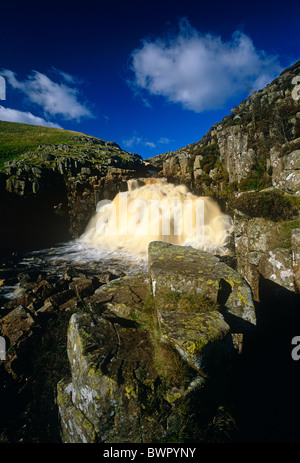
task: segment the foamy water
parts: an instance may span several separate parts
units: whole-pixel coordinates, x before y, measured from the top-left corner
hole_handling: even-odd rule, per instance
[[[96,213],[89,223],[85,232],[81,237],[81,241],[96,247],[114,250],[135,256],[146,256],[149,243],[153,241],[163,241],[173,244],[185,246],[189,245],[199,249],[214,253],[223,253],[232,231],[232,219],[227,215],[222,213],[218,204],[209,197],[199,197],[194,195],[183,185],[176,186],[161,179],[141,179],[129,181],[129,191],[117,194],[113,201],[102,201],[98,204]]]

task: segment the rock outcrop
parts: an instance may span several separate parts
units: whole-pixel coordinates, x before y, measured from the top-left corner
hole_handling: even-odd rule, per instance
[[[254,193],[246,193],[239,198],[238,209],[234,209],[234,234],[235,250],[238,271],[247,281],[251,286],[255,300],[259,302],[260,282],[261,276],[274,282],[278,285],[298,294],[299,282],[297,271],[299,263],[299,257],[297,253],[297,232],[300,224],[298,213],[298,199],[295,203],[295,209],[293,213],[293,203],[288,196],[279,194],[271,194],[276,201],[268,203],[267,199],[271,197],[268,191],[259,195],[266,204],[265,210],[261,209],[256,202],[258,195]],[[244,206],[251,203],[251,209]],[[274,213],[277,209],[278,215]]]
[[[221,400],[231,371],[234,348],[233,335],[244,333],[255,327],[255,315],[250,288],[239,275],[213,255],[192,249],[159,242],[149,244],[149,272],[139,272],[110,282],[98,288],[93,295],[85,300],[87,311],[83,313],[75,313],[71,316],[68,332],[68,355],[72,377],[62,379],[58,385],[58,402],[63,442],[125,442],[130,443],[167,441],[184,435],[193,440],[202,425]],[[241,322],[230,325],[232,320],[226,321],[228,312]],[[227,282],[231,290],[220,289],[220,281]]]

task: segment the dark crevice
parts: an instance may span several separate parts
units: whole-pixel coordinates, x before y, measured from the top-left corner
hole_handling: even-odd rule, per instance
[[[105,359],[101,364],[101,370],[103,374],[107,376],[109,372],[108,371],[108,366],[111,362],[114,356],[115,350],[113,349],[111,349]]]

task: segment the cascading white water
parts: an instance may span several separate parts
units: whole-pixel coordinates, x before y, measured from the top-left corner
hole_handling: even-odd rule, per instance
[[[16,274],[32,270],[47,272],[48,278],[52,277],[56,279],[62,276],[67,265],[74,265],[87,274],[96,274],[107,270],[116,274],[129,273],[138,269],[147,269],[147,250],[149,242],[156,240],[182,245],[188,245],[217,254],[226,254],[226,245],[232,229],[232,222],[229,216],[222,214],[218,205],[211,198],[193,196],[184,185],[176,186],[168,183],[162,179],[150,179],[133,179],[128,181],[128,192],[117,194],[113,201],[105,201],[98,204],[97,211],[88,225],[84,234],[78,239],[65,243],[61,243],[51,248],[31,252],[18,263],[16,269]],[[8,287],[0,288],[0,309],[1,307],[1,298],[16,298],[16,286]]]
[[[214,253],[223,253],[232,230],[232,222],[230,217],[222,213],[217,203],[208,197],[200,197],[193,195],[185,185],[174,186],[163,179],[133,179],[128,181],[128,191],[117,194],[113,201],[100,201],[97,206],[97,212],[91,220],[80,240],[96,247],[106,248],[128,254],[146,256],[148,245],[151,241],[163,241],[180,245],[188,245]]]

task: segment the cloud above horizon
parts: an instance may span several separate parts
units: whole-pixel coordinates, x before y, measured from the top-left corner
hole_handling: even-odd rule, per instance
[[[222,108],[230,98],[245,95],[262,88],[274,79],[282,70],[277,56],[268,54],[261,50],[256,49],[250,37],[239,31],[234,32],[230,41],[222,41],[221,37],[210,34],[203,34],[191,26],[189,22],[183,18],[179,23],[179,33],[175,36],[168,36],[154,40],[145,39],[140,48],[134,50],[131,55],[131,69],[134,74],[134,79],[131,83],[135,92],[144,91],[153,96],[163,96],[168,102],[180,104],[183,108],[197,112]]]
[[[59,124],[53,123],[46,120],[40,117],[34,115],[30,112],[25,112],[10,108],[6,108],[0,105],[0,120],[10,122],[17,122],[27,124],[57,128],[63,128]]]
[[[140,145],[150,148],[156,148],[158,144],[159,145],[165,145],[170,144],[171,140],[165,137],[161,137],[161,138],[154,142],[144,138],[136,134],[135,134],[130,137],[130,138],[122,140],[125,147],[129,149],[130,148],[137,146],[142,146]]]
[[[53,68],[57,75],[60,81],[55,81],[51,79],[45,74],[34,70],[23,80],[18,79],[13,71],[5,69],[1,71],[1,74],[7,81],[12,88],[20,92],[25,98],[26,103],[38,107],[42,112],[46,120],[52,117],[58,117],[67,120],[79,121],[83,118],[87,117],[89,118],[93,117],[92,113],[85,103],[79,102],[80,94],[79,90],[74,84],[78,81],[67,73]],[[22,111],[14,110],[16,116]]]

